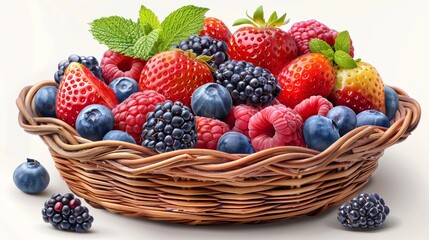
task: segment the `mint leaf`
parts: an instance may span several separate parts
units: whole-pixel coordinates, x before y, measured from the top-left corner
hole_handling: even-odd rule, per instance
[[[332,49],[329,49],[325,50],[321,50],[320,53],[324,55],[328,60],[332,62],[333,60],[334,62],[334,51]]]
[[[152,56],[154,55],[154,51],[153,49],[156,43],[159,38],[160,29],[155,29],[148,34],[144,36],[143,36],[135,43],[134,50],[134,57],[139,58],[146,60],[147,60]]]
[[[149,9],[142,5],[139,12],[139,23],[144,32],[145,36],[146,35],[153,31],[151,30],[159,29],[161,26],[157,16],[155,15],[153,11]]]
[[[208,10],[208,8],[204,8],[198,7],[192,5],[188,5],[178,9],[171,13],[165,18],[161,24],[161,28],[162,30],[159,35],[159,45],[157,51],[159,52],[167,50],[173,45],[182,40],[187,39],[190,35],[195,34],[199,34],[203,27],[204,21],[205,16],[204,15]]]
[[[309,43],[309,47],[310,51],[314,53],[317,52],[322,52],[324,50],[332,50],[332,48],[329,44],[322,40],[317,38],[312,38]]]
[[[352,69],[357,67],[357,65],[354,59],[347,53],[342,50],[336,50],[334,54],[334,61],[337,65],[346,69]]]
[[[335,40],[334,47],[336,51],[341,50],[347,53],[350,53],[350,37],[348,31],[343,31],[338,34]]]
[[[134,45],[137,40],[142,36],[143,36],[143,32],[139,24],[129,19],[127,19],[117,16],[112,16],[110,17],[105,17],[97,19],[90,23],[91,28],[90,31],[95,39],[99,42],[108,46],[110,50],[122,53],[128,56],[132,56],[134,53]]]

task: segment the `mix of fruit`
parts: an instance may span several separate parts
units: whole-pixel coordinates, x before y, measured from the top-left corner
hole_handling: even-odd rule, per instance
[[[314,19],[295,23],[286,31],[280,28],[287,23],[286,14],[279,17],[275,11],[266,21],[262,7],[257,8],[253,15],[236,21],[233,26],[246,24],[232,33],[222,20],[204,15],[209,9],[188,5],[174,11],[161,22],[151,10],[142,5],[137,22],[117,16],[98,18],[90,23],[90,31],[96,40],[108,47],[99,64],[95,57],[72,54],[65,60],[60,61],[54,77],[59,86],[43,86],[35,96],[35,103],[38,114],[45,117],[56,117],[74,127],[81,136],[92,141],[121,141],[141,145],[159,153],[189,148],[215,149],[234,154],[249,154],[278,146],[299,146],[323,151],[356,127],[372,124],[386,129],[394,119],[399,104],[397,92],[385,85],[375,68],[362,60],[354,60],[355,49],[348,31],[339,32]],[[355,215],[344,215],[347,207],[341,211],[340,220],[355,227]],[[377,226],[366,221],[367,226]],[[70,221],[65,226],[74,226]]]

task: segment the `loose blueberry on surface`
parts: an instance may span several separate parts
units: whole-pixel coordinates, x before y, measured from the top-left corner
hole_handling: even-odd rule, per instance
[[[210,118],[223,119],[227,117],[229,113],[232,106],[232,99],[227,89],[219,84],[213,83],[208,83],[196,89],[192,95],[191,102],[191,106],[194,113],[198,116],[208,117]]]
[[[119,101],[121,102],[128,98],[132,93],[138,92],[138,84],[134,79],[127,77],[119,77],[112,81],[109,85],[114,91]]]
[[[323,151],[333,144],[336,141],[340,138],[340,135],[338,129],[335,124],[332,120],[326,117],[322,116],[315,115],[308,118],[304,123],[303,130],[304,140],[307,146],[312,149],[319,151]]]
[[[114,117],[112,111],[108,108],[102,105],[98,104],[93,104],[84,108],[79,114],[76,120],[76,129],[79,134],[83,137],[90,140],[95,141],[102,140],[105,134],[113,129],[114,123]]]
[[[220,137],[220,138],[217,145],[217,150],[233,154],[250,154],[254,153],[254,150],[251,144],[250,139],[243,134],[238,132],[228,132],[224,134]]]
[[[134,139],[131,135],[126,132],[118,130],[112,130],[105,134],[102,140],[106,141],[109,140],[114,140],[127,142],[131,143],[136,144],[136,143]]]
[[[50,177],[47,171],[44,166],[43,166],[37,161],[33,159],[28,158],[27,161],[19,165],[15,170],[13,174],[13,179],[16,186],[22,191],[26,193],[32,194],[36,194],[41,192],[45,190],[48,185],[50,181]]]
[[[392,88],[385,86],[384,89],[385,95],[385,99],[386,115],[390,120],[394,118],[395,114],[399,107],[399,98],[397,93]]]
[[[388,128],[390,127],[390,123],[388,117],[384,114],[378,111],[374,110],[366,110],[362,112],[360,112],[357,116],[357,127],[363,126],[366,125],[370,125],[384,127]]]
[[[355,112],[350,108],[346,106],[336,106],[330,110],[327,114],[326,117],[330,119],[335,123],[338,128],[340,136],[344,135],[355,128],[357,123],[357,118]]]
[[[34,97],[35,105],[37,111],[41,116],[46,117],[51,117],[56,118],[56,103],[57,87],[53,86],[44,86],[39,89],[36,93]]]

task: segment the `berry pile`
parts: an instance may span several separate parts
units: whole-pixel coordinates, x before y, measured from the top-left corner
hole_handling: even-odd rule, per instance
[[[68,58],[67,60],[63,60],[59,62],[58,66],[58,70],[55,72],[54,76],[54,80],[59,84],[63,77],[67,67],[68,67],[70,63],[75,62],[80,63],[91,71],[97,78],[102,79],[102,69],[99,65],[98,61],[95,57],[91,56],[86,57],[84,56],[80,56],[75,54],[71,54]]]
[[[86,232],[91,228],[94,218],[90,215],[87,207],[81,205],[81,201],[77,198],[76,199],[72,193],[67,193],[63,195],[59,194],[52,195],[50,199],[46,201],[42,210],[42,216],[44,221],[50,224],[57,229],[68,231],[79,232]]]

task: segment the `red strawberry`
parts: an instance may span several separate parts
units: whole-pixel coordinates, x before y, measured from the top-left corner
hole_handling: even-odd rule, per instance
[[[252,26],[243,27],[237,30],[230,39],[228,43],[228,52],[230,59],[237,60],[242,60],[267,69],[276,77],[286,64],[298,56],[298,48],[294,39],[286,32],[276,27],[286,24],[285,18],[286,14],[278,18],[276,13],[274,11],[267,24],[263,16],[263,10],[261,5],[256,11],[252,19],[240,19],[235,22],[234,26],[242,24],[242,23],[251,24]]]
[[[103,82],[92,74],[89,69],[88,69],[81,64],[76,62],[70,63],[65,72],[58,89],[56,101],[56,113],[57,117],[70,125],[74,127],[76,119],[81,110],[85,107],[92,104],[100,104],[113,109],[119,102],[113,90]]]
[[[206,83],[213,82],[213,77],[208,65],[193,58],[195,54],[191,52],[185,52],[177,50],[173,50],[160,53],[154,56],[148,61],[141,74],[139,82],[140,90],[154,90],[163,95],[167,100],[178,101],[182,102],[185,106],[190,106],[191,98],[192,93],[200,86]]]
[[[223,21],[219,19],[212,17],[206,17],[204,22],[203,29],[200,33],[200,36],[210,36],[211,38],[219,40],[224,42],[227,43],[232,35],[230,31]]]
[[[146,63],[146,61],[139,59],[126,56],[120,53],[109,50],[107,50],[104,54],[100,64],[103,70],[102,76],[106,83],[108,84],[114,80],[119,77],[128,77],[138,81],[140,75],[143,68]]]
[[[197,133],[198,137],[197,138],[196,148],[216,149],[218,141],[222,135],[230,130],[229,126],[225,123],[219,120],[212,118],[202,117],[198,116],[196,117]]]
[[[325,98],[328,97],[332,90],[335,82],[335,70],[331,62],[323,55],[319,53],[308,53],[295,59],[286,66],[280,73],[278,77],[279,85],[281,86],[282,90],[277,98],[281,103],[291,108],[293,108],[299,103],[305,99],[315,95],[320,95]]]
[[[138,92],[134,93],[112,110],[114,117],[115,122],[114,129],[121,130],[126,132],[130,134],[135,140],[138,145],[142,142],[142,136],[141,136],[143,124],[146,122],[146,116],[148,112],[152,112],[157,104],[165,101],[164,96],[154,91],[150,90],[146,90],[142,92]]]

